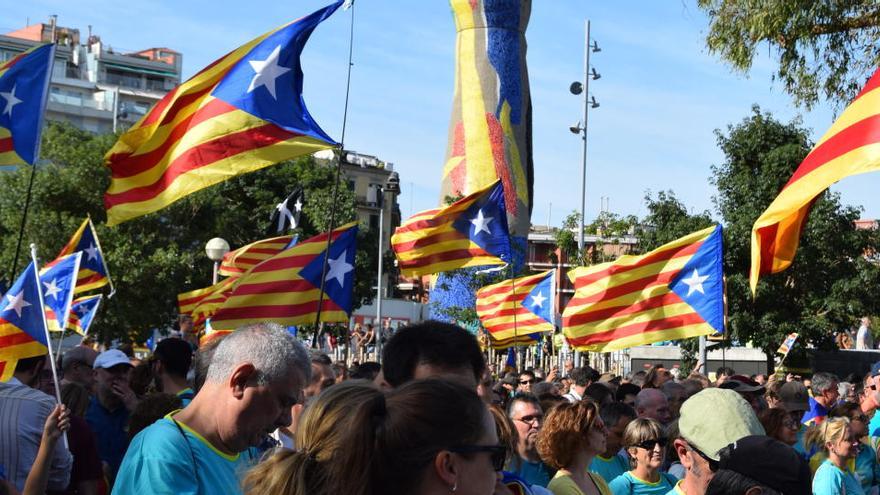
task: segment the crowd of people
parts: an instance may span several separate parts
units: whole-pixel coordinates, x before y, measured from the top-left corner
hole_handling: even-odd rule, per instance
[[[363,362],[351,368],[305,346],[285,329],[265,322],[244,327],[195,349],[179,337],[162,339],[149,359],[141,362],[117,348],[97,352],[83,345],[67,350],[59,361],[61,404],[56,404],[54,383],[46,356],[19,360],[12,379],[0,385],[0,493],[123,494],[390,494],[499,494],[609,495],[878,494],[880,473],[876,448],[880,435],[880,362],[864,376],[840,378],[822,371],[805,380],[792,376],[745,376],[723,367],[712,378],[697,372],[678,377],[661,364],[621,377],[568,363],[561,369],[493,369],[472,334],[455,325],[429,321],[398,329],[384,343],[381,362]]]

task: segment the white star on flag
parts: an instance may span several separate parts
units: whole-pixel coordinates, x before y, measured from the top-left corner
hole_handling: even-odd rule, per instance
[[[58,296],[57,294],[61,292],[61,288],[57,284],[57,279],[54,279],[47,283],[43,282],[45,288],[45,292],[44,294],[46,298],[51,297],[57,300]]]
[[[325,281],[329,281],[332,279],[336,279],[340,286],[344,286],[344,278],[346,274],[354,270],[354,267],[346,261],[347,249],[335,259],[328,259],[328,263],[330,268],[325,278]]]
[[[91,244],[89,248],[85,249],[85,250],[88,254],[88,260],[97,260],[98,250],[95,244]]]
[[[693,273],[690,277],[686,279],[682,279],[682,282],[687,285],[688,285],[689,289],[687,295],[688,297],[695,291],[699,292],[704,295],[703,283],[709,278],[709,275],[700,276],[696,268]]]
[[[6,312],[10,309],[14,310],[19,318],[21,318],[22,311],[24,307],[32,306],[31,304],[24,300],[24,296],[23,291],[18,294],[14,296],[7,294],[6,297],[9,301],[9,305],[5,309]]]
[[[277,78],[292,69],[278,65],[278,59],[280,55],[280,45],[278,45],[265,60],[261,61],[252,60],[248,62],[256,73],[253,78],[248,88],[247,93],[251,92],[260,86],[265,86],[267,90],[273,98],[277,100],[275,85]]]
[[[483,209],[479,209],[476,217],[470,220],[473,225],[474,225],[475,233],[476,234],[480,232],[485,232],[488,234],[492,234],[488,226],[490,222],[495,219],[492,217],[484,217],[482,210]]]
[[[302,210],[303,205],[299,197],[297,200],[295,204],[294,203],[294,207],[297,212],[301,212]]]
[[[532,306],[533,307],[538,307],[543,309],[543,302],[547,299],[540,291],[537,295],[531,296]]]
[[[3,114],[7,114],[11,117],[13,107],[18,104],[24,101],[15,96],[15,92],[16,86],[14,86],[10,92],[0,92],[0,96],[2,96],[6,101],[6,105],[4,109]]]

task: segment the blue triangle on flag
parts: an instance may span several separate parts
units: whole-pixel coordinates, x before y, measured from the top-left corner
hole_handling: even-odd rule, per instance
[[[724,333],[724,296],[723,265],[723,242],[722,229],[720,224],[704,241],[697,251],[668,285],[671,290],[679,296],[685,303],[689,304],[700,317],[719,333]]]

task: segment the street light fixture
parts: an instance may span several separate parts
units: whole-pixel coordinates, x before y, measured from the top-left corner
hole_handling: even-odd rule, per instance
[[[376,320],[374,327],[374,334],[378,331],[378,336],[376,339],[376,355],[377,361],[381,361],[382,343],[383,336],[382,317],[383,277],[383,264],[385,251],[384,238],[384,223],[385,193],[390,193],[392,206],[394,203],[394,195],[400,193],[399,177],[397,173],[393,171],[389,175],[384,185],[378,190],[379,220],[378,268],[377,279]]]
[[[219,272],[219,265],[223,258],[230,250],[230,244],[224,239],[218,237],[210,239],[206,244],[205,249],[207,257],[214,262],[212,281],[214,285],[218,282]]]

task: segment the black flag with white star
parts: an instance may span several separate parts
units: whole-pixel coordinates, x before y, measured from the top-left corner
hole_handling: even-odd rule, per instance
[[[276,205],[271,217],[269,230],[271,235],[280,235],[285,233],[298,227],[302,210],[304,203],[304,193],[301,187],[297,187],[293,191],[284,201]]]

